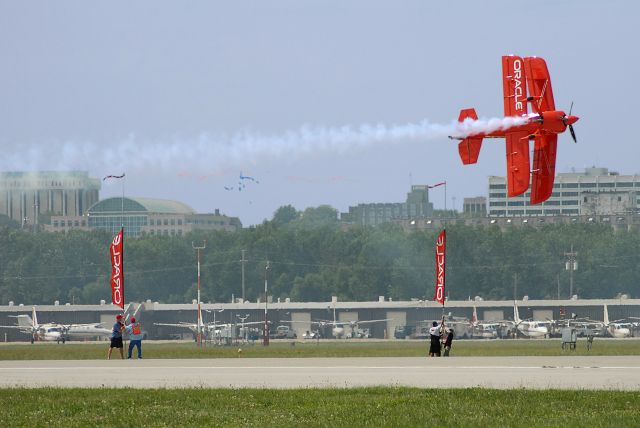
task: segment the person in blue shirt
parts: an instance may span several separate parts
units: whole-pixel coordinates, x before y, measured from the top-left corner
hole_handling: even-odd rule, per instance
[[[118,348],[122,359],[124,359],[123,344],[122,333],[125,327],[122,322],[123,316],[121,313],[116,316],[116,323],[114,323],[112,330],[110,346],[108,352],[108,359],[111,359],[112,352],[113,348]]]
[[[128,349],[128,359],[131,359],[134,346],[137,347],[137,353],[138,359],[142,359],[142,355],[141,344],[143,336],[140,323],[136,321],[135,317],[131,317],[130,324],[126,327],[126,331],[129,333],[130,341]]]

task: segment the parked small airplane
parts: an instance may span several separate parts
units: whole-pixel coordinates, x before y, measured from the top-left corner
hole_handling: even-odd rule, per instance
[[[604,322],[607,332],[611,337],[616,338],[622,338],[631,337],[631,332],[633,327],[632,323],[628,322],[619,322],[624,320],[623,319],[611,321],[609,319],[608,308],[606,304],[604,306]]]
[[[199,330],[201,333],[203,338],[221,338],[224,334],[225,331],[230,334],[232,328],[239,324],[243,327],[255,325],[264,325],[264,321],[260,321],[239,323],[235,325],[233,324],[218,323],[214,322],[210,323],[202,323],[202,317],[200,317],[200,322],[192,323],[187,322],[171,323],[154,323],[154,325],[161,326],[165,326],[181,328],[186,328],[192,331],[195,340],[197,341]]]
[[[572,125],[580,118],[571,114],[571,107],[568,115],[563,111],[556,110],[549,73],[544,59],[537,57],[522,57],[510,55],[502,57],[504,116],[514,118],[514,125],[505,129],[498,129],[492,132],[469,132],[462,135],[453,135],[448,138],[460,140],[459,151],[463,164],[473,164],[477,162],[483,138],[506,138],[507,176],[507,193],[510,198],[525,193],[531,184],[530,204],[538,204],[548,199],[552,193],[555,176],[556,155],[558,134],[562,133],[568,128],[574,142],[578,142]],[[461,110],[458,121],[462,123],[467,119],[477,120],[478,116],[473,108]],[[529,141],[534,140],[533,161],[533,170],[530,165]],[[529,114],[527,109],[530,103],[533,112]]]
[[[390,321],[391,319],[368,320],[362,321],[357,320],[353,321],[336,321],[336,311],[334,306],[333,311],[333,321],[329,320],[299,321],[281,321],[283,322],[303,324],[308,324],[317,325],[321,332],[324,327],[332,327],[332,336],[336,338],[341,338],[345,337],[345,331],[345,327],[350,327],[351,334],[346,337],[353,338],[361,338],[368,335],[365,330],[360,328],[361,325],[373,324],[374,323]]]
[[[549,325],[552,324],[552,321],[547,321],[525,320],[520,319],[518,308],[516,303],[514,300],[514,320],[516,324],[517,331],[521,333],[525,336],[532,338],[548,338],[550,334]]]
[[[63,343],[73,338],[80,338],[107,337],[111,335],[111,330],[106,328],[99,323],[93,324],[69,324],[51,323],[39,324],[35,307],[32,307],[32,316],[24,314],[17,315],[17,326],[0,326],[0,328],[13,328],[18,329],[23,333],[31,335],[31,343],[38,341],[54,341],[58,343]]]

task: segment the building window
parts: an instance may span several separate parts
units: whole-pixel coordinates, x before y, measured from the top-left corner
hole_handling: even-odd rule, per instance
[[[524,201],[509,201],[508,204],[508,206],[525,206]]]
[[[558,215],[560,214],[560,210],[558,209],[547,209],[543,212],[547,215]]]
[[[620,188],[625,187],[633,187],[634,183],[632,182],[618,182],[616,185],[616,187]]]
[[[506,197],[506,193],[490,193],[490,198],[504,198]]]
[[[494,189],[501,190],[506,189],[506,185],[504,184],[491,184],[489,187],[490,189]]]
[[[563,209],[562,212],[562,214],[578,214],[578,209]]]
[[[166,227],[168,224],[168,219],[165,218],[163,221],[163,223]]]
[[[574,197],[579,195],[579,193],[577,192],[563,192],[562,195],[564,197]]]
[[[593,188],[597,187],[597,183],[580,183],[580,188]]]
[[[170,225],[174,226],[175,224],[175,219],[171,218],[170,221]]]
[[[177,222],[177,224],[181,226],[183,224],[183,220],[182,219],[178,219]]]
[[[579,188],[578,183],[563,183],[562,186],[562,188]]]
[[[611,188],[615,187],[615,183],[601,183],[600,182],[599,187],[604,188]]]

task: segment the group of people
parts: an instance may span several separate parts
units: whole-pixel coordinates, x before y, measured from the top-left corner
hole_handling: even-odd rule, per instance
[[[131,317],[129,325],[125,325],[123,321],[124,317],[122,314],[118,314],[112,329],[111,340],[107,358],[111,359],[113,348],[118,349],[122,359],[124,359],[123,338],[123,333],[126,331],[129,335],[128,359],[131,359],[133,348],[137,347],[137,355],[138,359],[142,359],[142,351],[141,344],[143,337],[142,329],[140,323],[136,321],[136,317]]]
[[[434,320],[430,329],[430,340],[429,357],[441,357],[441,349],[444,345],[444,356],[446,357],[450,356],[450,352],[454,335],[454,330],[448,329],[444,326],[444,321],[440,324]],[[446,332],[446,339],[445,335]]]

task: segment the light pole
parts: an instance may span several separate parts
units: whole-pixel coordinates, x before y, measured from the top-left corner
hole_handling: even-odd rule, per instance
[[[268,314],[268,276],[270,268],[270,263],[271,262],[267,261],[265,272],[265,304],[264,321],[263,342],[263,346],[269,346],[269,337]]]
[[[196,246],[192,241],[192,248],[196,250],[197,254],[197,342],[199,347],[203,346],[202,345],[202,329],[201,306],[201,279],[200,258],[201,250],[204,250],[206,247],[206,239],[201,246]]]
[[[245,261],[246,263],[245,254],[245,250],[241,250],[241,255],[242,257],[240,263],[241,261],[242,284],[241,282],[242,296],[242,303],[246,302],[245,301]]]
[[[573,295],[573,283],[574,271],[577,270],[577,257],[578,253],[573,251],[573,246],[572,244],[570,252],[564,254],[567,258],[566,265],[565,263],[566,270],[569,270],[570,276],[570,288],[569,299],[572,299]]]

